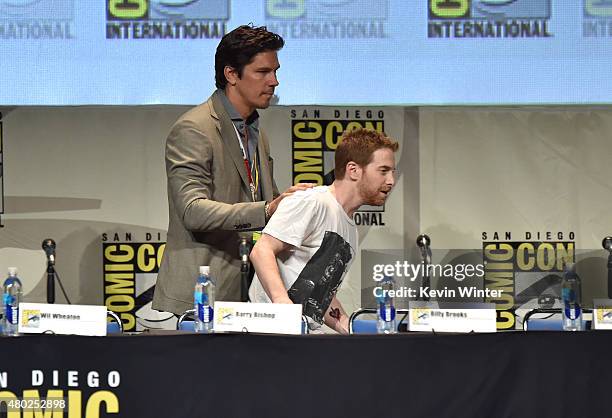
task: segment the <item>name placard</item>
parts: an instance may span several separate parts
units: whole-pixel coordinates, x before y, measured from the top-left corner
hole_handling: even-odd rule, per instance
[[[612,329],[612,299],[594,299],[593,304],[592,329],[603,329],[607,330]]]
[[[301,334],[302,304],[296,304],[248,303],[238,302],[224,302],[220,301],[215,303],[214,308],[214,332],[251,332],[266,333],[289,334]]]
[[[107,308],[103,306],[79,305],[53,304],[29,303],[19,303],[19,317],[18,332],[25,334],[34,334],[49,333],[69,335],[102,336],[106,336],[107,326]]]
[[[409,306],[408,323],[408,329],[412,331],[459,332],[457,333],[478,332],[496,332],[496,314],[494,304],[485,303],[471,304],[454,304],[441,308],[436,303],[426,302],[411,302]]]

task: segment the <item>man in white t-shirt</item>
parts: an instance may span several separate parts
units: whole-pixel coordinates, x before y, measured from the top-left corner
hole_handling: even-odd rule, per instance
[[[340,333],[348,334],[348,316],[337,299],[336,293],[357,249],[357,229],[352,217],[355,211],[362,205],[383,205],[394,184],[395,160],[394,156],[399,144],[377,131],[362,129],[346,132],[335,153],[334,182],[330,185],[297,192],[283,200],[263,231],[262,236],[252,250],[250,257],[256,272],[249,293],[251,302],[298,303],[303,304],[303,313],[317,323],[323,323]]]

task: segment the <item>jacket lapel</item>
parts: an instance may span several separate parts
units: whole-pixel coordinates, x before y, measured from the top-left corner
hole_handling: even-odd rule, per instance
[[[262,194],[263,200],[267,201],[271,201],[273,198],[273,192],[272,179],[270,174],[271,172],[269,165],[269,154],[267,151],[265,144],[267,144],[267,139],[263,133],[261,129],[259,130],[260,135],[258,143],[258,150],[260,169],[260,176],[262,183]]]
[[[215,92],[211,98],[212,107],[214,113],[210,114],[217,120],[217,128],[225,147],[228,151],[239,173],[243,183],[248,191],[250,188],[247,174],[241,149],[238,143],[238,139],[236,135],[236,131],[231,120],[218,96],[219,92]]]

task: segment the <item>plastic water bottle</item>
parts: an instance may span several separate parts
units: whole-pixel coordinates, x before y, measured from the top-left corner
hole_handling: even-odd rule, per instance
[[[22,297],[22,285],[20,280],[17,276],[17,268],[11,266],[8,270],[8,276],[3,285],[3,295],[2,299],[3,303],[3,312],[4,316],[2,326],[2,334],[8,336],[14,336],[18,335],[19,307]]]
[[[380,334],[392,334],[397,333],[396,314],[393,297],[389,295],[389,291],[393,291],[395,283],[393,277],[386,276],[380,282],[381,290],[380,295],[377,299],[378,305],[378,309],[377,332]]]
[[[561,297],[562,301],[562,309],[563,331],[578,331],[583,330],[581,302],[581,281],[575,270],[575,264],[567,264],[562,282],[562,293]]]
[[[196,282],[194,293],[195,322],[194,327],[196,333],[213,333],[213,321],[214,313],[213,309],[215,298],[215,286],[214,282],[210,276],[210,270],[209,266],[200,266],[198,278]]]

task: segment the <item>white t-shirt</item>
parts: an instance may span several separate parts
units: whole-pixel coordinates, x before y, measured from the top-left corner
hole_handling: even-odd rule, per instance
[[[323,317],[345,274],[355,254],[357,246],[357,229],[355,224],[326,186],[321,186],[298,192],[282,200],[263,232],[292,246],[291,250],[278,256],[277,261],[280,274],[290,297],[293,302],[303,304],[304,314],[319,323],[323,322]],[[262,286],[256,274],[249,290],[249,297],[252,302],[266,303],[271,301]]]

